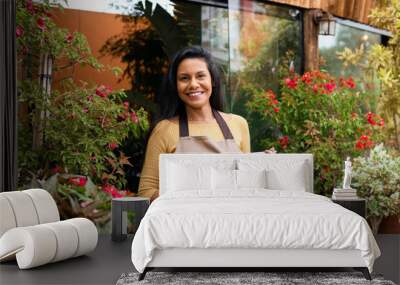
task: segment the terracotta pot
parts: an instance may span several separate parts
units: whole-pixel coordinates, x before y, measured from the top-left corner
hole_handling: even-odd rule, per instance
[[[383,218],[379,228],[379,233],[386,234],[400,234],[400,216],[388,216],[390,217]]]

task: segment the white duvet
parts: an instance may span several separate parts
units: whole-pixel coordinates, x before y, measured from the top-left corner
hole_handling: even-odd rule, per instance
[[[375,259],[380,255],[380,251],[365,219],[354,213],[332,202],[328,198],[318,195],[304,192],[251,189],[245,190],[240,191],[211,193],[194,191],[189,191],[166,193],[153,202],[142,220],[134,238],[132,246],[132,261],[136,269],[141,273],[152,259],[154,250],[168,248],[271,248],[278,249],[282,248],[299,249],[359,249],[367,267],[371,271]]]

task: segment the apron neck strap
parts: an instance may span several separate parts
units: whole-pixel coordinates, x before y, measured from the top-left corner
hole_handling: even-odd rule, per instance
[[[217,122],[222,132],[225,139],[233,139],[233,136],[230,130],[225,121],[221,115],[217,110],[213,109],[212,110],[213,115]],[[179,117],[179,137],[185,137],[189,136],[189,132],[187,116],[186,111],[184,111]]]

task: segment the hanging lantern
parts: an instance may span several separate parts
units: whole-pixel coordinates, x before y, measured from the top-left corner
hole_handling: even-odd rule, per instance
[[[322,12],[319,16],[318,14],[316,21],[317,20],[319,27],[319,35],[328,35],[333,36],[335,35],[336,23],[336,22],[333,16],[330,14],[326,12]]]

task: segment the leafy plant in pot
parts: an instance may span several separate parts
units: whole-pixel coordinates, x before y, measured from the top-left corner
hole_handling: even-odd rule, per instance
[[[357,195],[367,200],[367,218],[374,233],[377,234],[382,217],[394,216],[399,216],[400,212],[400,157],[395,157],[389,154],[381,143],[373,148],[367,157],[359,157],[354,160],[354,168],[353,175],[354,181],[353,185],[357,190]]]

